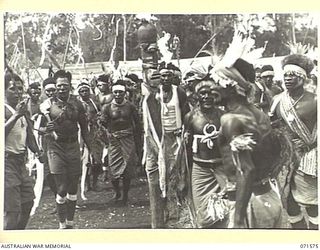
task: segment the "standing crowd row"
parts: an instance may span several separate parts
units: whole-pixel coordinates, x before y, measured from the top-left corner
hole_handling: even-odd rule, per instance
[[[128,74],[124,78],[113,80],[110,74],[103,74],[92,80],[82,79],[75,90],[71,87],[72,76],[70,72],[59,70],[41,83],[30,83],[25,94],[24,84],[20,77],[8,68],[5,75],[5,158],[4,229],[25,229],[34,201],[33,181],[25,167],[30,155],[43,162],[45,181],[54,194],[60,229],[74,228],[74,217],[81,174],[85,171],[87,189],[97,189],[98,175],[103,174],[110,178],[114,191],[113,200],[123,205],[128,203],[131,180],[140,172],[145,173],[148,180],[152,228],[273,228],[318,229],[317,146],[317,107],[316,90],[315,63],[304,55],[292,54],[282,60],[283,80],[280,84],[273,81],[274,71],[271,65],[265,65],[259,68],[240,58],[236,58],[227,65],[220,63],[206,67],[202,65],[195,65],[181,77],[180,69],[171,63],[160,63],[158,67],[144,67],[142,81],[134,74]],[[41,96],[41,85],[45,95]]]

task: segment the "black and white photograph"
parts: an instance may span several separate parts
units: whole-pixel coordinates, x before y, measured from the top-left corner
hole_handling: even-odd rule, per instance
[[[223,13],[193,14],[113,13],[101,10],[95,13],[77,12],[3,12],[4,90],[4,118],[5,134],[3,178],[3,230],[45,230],[68,231],[107,229],[212,229],[227,231],[231,229],[256,230],[318,230],[318,180],[317,119],[318,37],[319,13],[298,12],[276,13]]]

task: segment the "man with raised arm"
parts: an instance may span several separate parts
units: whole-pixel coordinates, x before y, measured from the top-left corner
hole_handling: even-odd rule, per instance
[[[39,157],[42,156],[33,134],[31,122],[27,122],[28,117],[26,117],[27,113],[28,104],[26,100],[22,100],[23,88],[23,83],[20,77],[12,73],[6,72],[5,79],[5,157],[4,186],[4,216],[3,221],[5,230],[10,230],[25,229],[28,222],[31,210],[33,206],[33,199],[35,198],[33,188],[33,180],[29,175],[26,167],[27,147]]]

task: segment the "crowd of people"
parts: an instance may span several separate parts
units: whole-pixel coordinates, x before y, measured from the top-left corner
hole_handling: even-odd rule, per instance
[[[226,66],[221,63],[207,67],[195,64],[182,77],[179,68],[171,63],[161,63],[156,67],[144,68],[143,80],[133,74],[128,74],[120,79],[114,80],[111,74],[104,73],[93,79],[81,79],[76,88],[72,88],[72,74],[60,69],[41,83],[31,83],[24,93],[24,84],[20,77],[8,68],[5,75],[5,158],[4,229],[25,229],[34,200],[33,181],[25,166],[31,151],[43,163],[45,180],[55,198],[60,229],[74,228],[74,217],[81,174],[85,171],[86,190],[98,190],[97,183],[99,175],[111,181],[114,190],[113,201],[125,206],[130,198],[130,181],[141,173],[146,175],[148,182],[151,215],[150,222],[152,228],[179,228],[182,213],[187,211],[189,223],[195,228],[273,228],[318,229],[317,144],[317,121],[316,74],[312,74],[317,63],[304,55],[290,54],[282,60],[283,81],[274,82],[274,68],[270,64],[257,67],[240,58],[236,58]],[[278,178],[285,171],[285,177]]]

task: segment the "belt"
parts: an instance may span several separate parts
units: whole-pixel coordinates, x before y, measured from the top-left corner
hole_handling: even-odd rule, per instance
[[[257,195],[261,195],[266,193],[270,191],[271,189],[271,187],[269,181],[267,182],[259,183],[254,185],[252,189],[253,194],[257,196]],[[236,199],[236,192],[235,190],[233,191],[227,191],[228,199],[231,201],[235,201]]]
[[[296,169],[295,171],[298,175],[303,176],[308,176],[312,178],[317,178],[317,176],[311,175],[309,175],[305,173],[300,170]]]
[[[72,143],[78,140],[78,137],[59,137],[58,135],[58,139],[56,141],[59,143]]]
[[[5,151],[5,157],[10,157],[21,158],[19,157],[24,158],[26,156],[26,152],[25,152],[18,154],[8,151]]]
[[[206,160],[198,158],[194,156],[193,157],[193,161],[199,165],[205,167],[213,168],[222,163],[222,159],[220,158]]]
[[[257,196],[257,195],[261,195],[266,193],[270,191],[271,189],[271,187],[269,181],[267,182],[261,183],[254,185],[253,189],[253,193]]]

